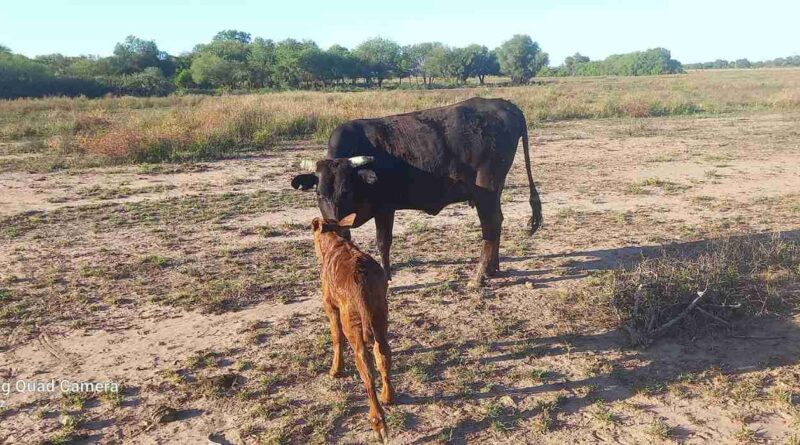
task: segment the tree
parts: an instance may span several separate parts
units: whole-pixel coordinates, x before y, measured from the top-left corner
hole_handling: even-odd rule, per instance
[[[547,54],[542,52],[537,42],[535,42],[527,35],[520,35],[518,34],[503,43],[497,50],[497,55],[501,71],[505,74],[511,77],[512,84],[527,83],[542,67],[547,65],[549,58]]]
[[[417,76],[422,78],[424,84],[428,85],[432,79],[433,73],[430,64],[428,60],[434,48],[444,46],[438,42],[425,42],[423,43],[415,44],[410,46],[404,51],[409,59],[410,65],[410,71],[411,75]]]
[[[209,53],[201,53],[196,56],[193,61],[190,68],[192,79],[196,84],[214,87],[229,86],[233,86],[235,77],[234,73],[236,69],[235,63],[224,59],[215,54]]]
[[[465,51],[470,54],[471,60],[471,70],[470,75],[475,76],[479,79],[480,84],[483,85],[485,80],[485,76],[499,74],[500,67],[497,61],[496,54],[484,46],[473,44],[464,49]]]
[[[378,87],[382,87],[382,82],[396,72],[400,55],[400,46],[395,42],[381,37],[377,37],[368,40],[360,44],[353,52],[356,57],[363,63],[368,81],[373,78],[377,79]]]
[[[251,43],[251,34],[242,31],[230,29],[231,30],[226,30],[220,31],[213,37],[212,41],[235,41],[243,44],[247,44]]]
[[[444,45],[437,42],[430,49],[424,60],[422,69],[428,76],[428,86],[430,86],[434,77],[438,77],[445,78],[450,76],[448,48]]]
[[[399,84],[403,84],[402,83],[403,78],[408,77],[412,74],[412,54],[408,52],[409,48],[410,47],[406,46],[400,48],[400,52],[396,68],[396,73],[395,73],[399,80]]]
[[[575,75],[577,70],[578,65],[590,62],[590,58],[582,55],[578,51],[575,54],[566,58],[564,62],[564,67],[569,75]]]
[[[348,49],[340,45],[333,45],[326,51],[329,55],[329,60],[331,64],[332,78],[337,81],[342,82],[347,78],[351,79],[355,84],[355,80],[359,77],[360,71],[359,64],[357,60]]]
[[[155,42],[151,40],[144,40],[130,34],[124,42],[118,43],[114,48],[112,60],[112,64],[115,68],[117,73],[122,74],[128,74],[140,72],[149,67],[160,67],[163,54],[158,48]]]
[[[0,53],[2,53],[11,54],[11,49],[8,47],[4,45],[0,44]]]
[[[736,68],[750,68],[752,64],[751,63],[748,59],[744,58],[745,59],[739,59],[734,62]]]
[[[592,61],[575,65],[575,75],[595,76],[600,75],[632,76],[683,73],[683,67],[680,62],[671,58],[671,54],[669,50],[662,48],[655,48],[645,51],[640,51],[629,53],[612,55],[601,61]]]
[[[259,37],[254,40],[250,44],[249,52],[247,56],[247,65],[249,72],[251,85],[258,88],[263,88],[267,86],[272,86],[275,61],[275,43],[271,40],[266,40]]]
[[[177,87],[182,89],[186,89],[191,88],[194,84],[192,77],[191,69],[181,69],[175,77],[174,82]]]
[[[275,61],[274,76],[277,82],[283,86],[292,88],[296,88],[300,87],[302,83],[310,81],[310,74],[306,71],[311,65],[312,56],[308,51],[319,51],[317,44],[310,40],[298,41],[294,39],[286,39],[275,44]]]

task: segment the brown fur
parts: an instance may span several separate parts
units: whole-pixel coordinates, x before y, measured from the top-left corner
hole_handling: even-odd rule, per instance
[[[350,215],[339,222],[315,218],[312,222],[315,249],[321,264],[321,275],[323,306],[329,318],[333,348],[333,359],[330,375],[334,377],[342,377],[342,357],[343,353],[342,336],[346,337],[353,350],[357,368],[366,388],[370,407],[369,414],[370,423],[376,434],[385,441],[387,432],[383,410],[376,396],[372,375],[374,369],[368,346],[372,345],[374,359],[382,380],[381,403],[392,404],[394,393],[390,380],[391,353],[387,338],[388,319],[387,280],[382,268],[372,257],[362,252],[351,242],[341,235],[352,225],[355,215]]]

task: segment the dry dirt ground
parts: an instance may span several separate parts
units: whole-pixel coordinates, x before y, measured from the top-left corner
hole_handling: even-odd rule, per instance
[[[465,287],[479,252],[477,216],[467,205],[454,205],[435,217],[412,212],[399,213],[393,256],[396,276],[390,287],[390,333],[398,403],[386,409],[393,444],[445,443],[800,443],[800,317],[761,317],[740,322],[736,330],[695,339],[677,335],[644,349],[629,348],[627,339],[577,291],[600,272],[633,263],[667,245],[679,246],[730,234],[797,234],[800,208],[800,114],[741,114],[708,117],[589,120],[548,123],[535,128],[534,170],[544,202],[545,227],[531,239],[523,229],[530,213],[521,154],[517,158],[504,195],[503,275],[477,291]],[[319,146],[290,141],[272,151],[246,158],[189,165],[130,166],[31,174],[17,171],[0,173],[0,382],[65,380],[120,383],[120,393],[0,392],[0,443],[207,443],[209,436],[217,443],[363,443],[372,441],[366,418],[366,401],[350,355],[346,357],[348,377],[335,381],[327,376],[330,348],[308,225],[317,212],[312,197],[288,187],[300,159],[323,156]],[[374,254],[372,223],[354,232],[355,241]]]

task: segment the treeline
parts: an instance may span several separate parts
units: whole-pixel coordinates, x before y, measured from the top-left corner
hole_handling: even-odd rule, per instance
[[[712,62],[707,62],[688,64],[684,65],[688,69],[719,69],[742,68],[766,68],[789,67],[796,67],[800,66],[800,54],[788,57],[769,60],[752,62],[745,58],[730,61],[723,59],[718,59]]]
[[[530,36],[517,34],[493,50],[477,44],[455,48],[435,41],[404,46],[385,38],[372,38],[351,49],[336,44],[323,50],[314,41],[289,39],[276,42],[236,30],[218,32],[210,42],[198,45],[190,52],[175,56],[160,50],[154,41],[130,36],[116,45],[110,57],[47,55],[28,58],[0,46],[0,98],[49,96],[56,95],[97,97],[103,95],[163,96],[178,90],[191,92],[275,89],[366,88],[384,86],[385,79],[395,79],[398,86],[403,87],[405,79],[414,78],[414,86],[433,88],[435,83],[464,84],[472,77],[482,85],[487,76],[504,75],[514,84],[524,84],[537,75],[561,76],[572,75],[644,75],[682,72],[680,63],[671,59],[669,51],[661,49],[612,56],[602,61],[592,61],[578,54],[567,59],[564,66],[549,68],[549,56]]]
[[[577,53],[566,58],[564,63],[560,67],[545,69],[539,74],[551,76],[605,76],[609,75],[620,76],[636,76],[683,73],[683,67],[680,62],[672,58],[669,50],[662,48],[657,48],[644,51],[612,55],[603,60],[592,61],[587,57]]]

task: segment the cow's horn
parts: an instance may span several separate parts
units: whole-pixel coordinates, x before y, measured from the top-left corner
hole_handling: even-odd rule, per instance
[[[301,169],[314,171],[316,168],[316,164],[317,163],[312,160],[308,159],[304,159],[300,161],[300,165]]]
[[[350,157],[349,160],[351,166],[356,167],[362,166],[372,162],[374,161],[374,157],[370,156],[356,156],[354,157]]]

